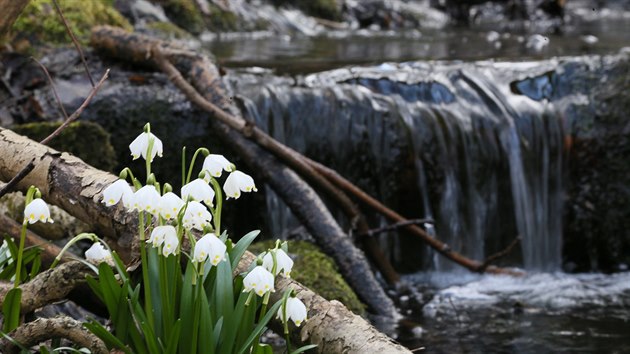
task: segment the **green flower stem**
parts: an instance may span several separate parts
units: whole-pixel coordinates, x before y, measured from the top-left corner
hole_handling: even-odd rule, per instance
[[[148,260],[145,241],[145,223],[144,212],[140,210],[139,215],[139,231],[140,245],[142,272],[144,287],[145,299],[145,310],[148,320],[152,327],[154,327],[154,323],[153,308],[151,298],[151,293],[149,284],[148,264]]]
[[[185,175],[186,177],[186,149],[185,145],[182,149],[181,159],[182,161],[182,165],[181,163],[182,169],[182,186],[186,184]]]
[[[263,297],[261,309],[259,314],[259,318],[258,323],[262,322],[266,314],[270,296],[270,292],[267,292]],[[253,343],[254,345],[252,353],[256,353],[259,346],[260,340],[260,335],[257,335]]]
[[[213,211],[213,218],[216,236],[222,235],[221,234],[220,228],[221,224],[221,218],[223,198],[221,187],[218,182],[214,177],[210,176],[210,181],[215,191],[215,198],[217,202],[217,207]]]
[[[188,172],[187,177],[184,184],[185,184],[189,183],[192,175],[192,171],[194,167],[196,159],[199,153],[205,150],[207,150],[203,148],[200,148],[196,150],[191,160],[191,164],[190,164]]]
[[[149,138],[149,142],[147,150],[147,155],[145,160],[146,166],[146,171],[147,185],[149,182],[149,177],[151,174],[151,164],[152,160],[151,156],[152,150],[154,143],[154,138]]]
[[[50,267],[50,269],[54,268],[61,260],[65,252],[74,244],[79,241],[84,239],[88,239],[94,242],[101,240],[93,233],[81,233],[70,240],[66,244],[56,257]],[[103,244],[107,247],[109,248],[104,242]]]
[[[17,258],[16,267],[15,279],[14,284],[14,288],[17,288],[19,286],[21,278],[22,258],[23,254],[25,239],[27,229],[28,221],[25,219],[22,226],[20,237],[20,241]]]

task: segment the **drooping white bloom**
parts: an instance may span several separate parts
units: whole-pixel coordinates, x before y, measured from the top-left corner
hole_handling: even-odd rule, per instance
[[[172,254],[176,254],[178,248],[179,242],[179,241],[176,234],[174,233],[169,233],[165,235],[165,238],[163,244],[162,252],[165,257],[166,257]]]
[[[208,257],[212,265],[216,266],[221,261],[225,259],[225,253],[227,248],[225,244],[214,234],[208,233],[198,240],[195,246],[194,252],[194,256],[193,261],[198,262],[204,262]]]
[[[290,277],[290,273],[294,263],[292,259],[281,249],[273,250],[266,253],[266,254],[263,258],[263,265],[268,271],[272,272],[274,264],[273,259],[271,252],[275,252],[276,260],[276,268],[275,275],[279,274],[282,270],[282,274],[286,277]]]
[[[132,199],[131,205],[132,209],[136,210],[145,211],[153,213],[157,213],[158,211],[160,200],[160,196],[156,188],[152,185],[146,185],[134,193]]]
[[[235,165],[226,159],[223,155],[213,154],[209,154],[204,161],[202,170],[208,172],[212,176],[217,178],[221,176],[223,169],[227,172],[231,172],[235,170]]]
[[[24,209],[24,220],[27,220],[30,225],[36,222],[47,222],[51,223],[55,222],[51,218],[49,209],[46,203],[41,199],[37,198],[32,200]]]
[[[243,281],[244,289],[244,293],[252,290],[259,296],[263,296],[266,292],[275,292],[274,285],[274,278],[273,274],[268,271],[262,266],[256,266],[253,270],[249,272]]]
[[[283,306],[280,307],[277,313],[277,318],[281,318],[283,323],[290,319],[299,327],[303,321],[307,320],[307,312],[306,307],[303,302],[299,299],[295,297],[288,297],[286,305],[286,318],[283,314]]]
[[[125,180],[119,179],[107,187],[103,192],[103,197],[102,202],[108,206],[112,206],[118,203],[122,198],[124,206],[129,207],[131,203],[133,194],[134,192]]]
[[[202,179],[197,178],[185,185],[181,189],[182,199],[187,200],[191,199],[197,201],[202,201],[209,206],[213,206],[213,201],[215,194],[213,188],[209,186],[207,182]]]
[[[242,192],[258,191],[251,176],[248,175],[240,171],[235,170],[228,176],[224,184],[223,189],[228,199],[231,198],[239,198]]]
[[[154,228],[149,239],[145,242],[150,243],[155,247],[158,247],[163,244],[166,238],[172,236],[176,236],[176,230],[174,226],[168,225],[158,226]]]
[[[134,160],[142,156],[146,161],[150,140],[153,139],[153,145],[151,150],[151,154],[150,161],[152,162],[154,157],[157,155],[162,157],[163,150],[163,146],[162,141],[153,134],[149,133],[143,132],[129,145],[130,150]]]
[[[113,264],[113,259],[110,251],[105,248],[100,242],[96,242],[85,252],[85,256],[88,261],[95,264],[99,264],[105,262],[109,264]]]
[[[190,201],[187,206],[182,219],[184,227],[187,229],[192,229],[203,230],[204,226],[208,225],[212,219],[212,215],[203,204],[195,201]]]
[[[185,203],[181,198],[172,192],[168,192],[161,197],[159,202],[158,209],[160,214],[164,219],[169,220],[177,217],[178,213]]]

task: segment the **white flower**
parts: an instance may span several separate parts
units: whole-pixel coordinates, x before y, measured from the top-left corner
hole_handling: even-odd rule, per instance
[[[240,171],[236,170],[230,174],[225,181],[223,188],[226,195],[229,200],[230,197],[236,199],[240,197],[241,191],[246,192],[257,191],[256,187],[252,178],[252,177]]]
[[[183,206],[185,204],[184,201],[175,194],[171,192],[168,192],[161,197],[158,205],[158,209],[160,214],[164,219],[169,220],[177,217],[179,211]]]
[[[223,155],[213,154],[209,154],[204,161],[202,170],[206,171],[212,175],[212,176],[217,178],[221,176],[223,170],[230,172],[235,170],[235,165],[226,159]]]
[[[156,188],[152,185],[146,185],[134,193],[131,204],[132,209],[154,213],[158,211],[160,200],[160,196]]]
[[[216,266],[221,261],[225,259],[225,253],[227,248],[225,244],[214,234],[209,233],[205,235],[200,239],[196,243],[194,251],[194,256],[193,261],[202,262],[209,258],[212,265]]]
[[[187,200],[191,199],[197,201],[202,201],[209,206],[213,206],[213,201],[215,194],[213,188],[209,186],[207,182],[202,179],[198,178],[183,186],[181,190],[182,199]]]
[[[51,223],[55,222],[51,218],[49,209],[46,203],[41,199],[37,198],[32,200],[24,209],[24,220],[28,220],[28,224],[32,224],[36,222],[47,222]]]
[[[186,229],[190,229],[194,228],[198,230],[203,230],[203,227],[209,224],[212,219],[212,215],[203,204],[195,201],[189,201],[183,216],[183,224]]]
[[[108,206],[112,206],[118,203],[122,198],[124,206],[129,207],[132,201],[133,191],[125,180],[119,179],[107,187],[103,192],[103,197],[102,202]]]
[[[256,266],[253,270],[249,272],[243,280],[244,292],[254,290],[258,296],[263,296],[266,292],[275,292],[274,285],[274,275],[261,266]]]
[[[278,249],[267,252],[263,259],[263,265],[267,270],[271,272],[273,268],[274,264],[273,259],[271,252],[276,252],[276,268],[275,275],[279,274],[282,269],[282,274],[286,277],[290,277],[290,273],[294,263],[292,259],[281,249]]]
[[[149,239],[145,242],[152,243],[153,247],[158,247],[163,244],[166,238],[172,236],[176,236],[176,228],[170,225],[163,226],[158,226],[154,228]]]
[[[167,233],[164,240],[163,245],[162,254],[166,257],[172,254],[175,255],[179,244],[179,241],[176,234],[174,233]]]
[[[95,242],[85,253],[85,256],[88,261],[95,264],[99,264],[105,262],[109,264],[113,264],[113,259],[111,254],[109,250],[105,249],[103,245],[99,242]]]
[[[147,157],[147,152],[149,147],[149,143],[152,138],[153,140],[153,145],[151,151],[151,156],[150,161],[152,162],[154,157],[157,155],[162,157],[163,150],[163,146],[161,140],[151,133],[142,132],[129,146],[130,150],[134,160],[142,156],[146,161]]]
[[[283,323],[290,319],[299,327],[301,323],[307,319],[307,312],[306,307],[303,302],[299,299],[295,297],[288,297],[286,305],[286,318],[283,314],[283,306],[280,307],[277,313],[277,318],[281,318]]]

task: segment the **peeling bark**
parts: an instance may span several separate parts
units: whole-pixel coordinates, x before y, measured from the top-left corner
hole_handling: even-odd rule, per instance
[[[90,349],[91,353],[98,354],[105,354],[109,353],[105,345],[100,339],[83,327],[81,322],[75,320],[69,317],[64,316],[53,318],[40,318],[19,327],[8,335],[9,337],[16,341],[26,348],[36,345],[49,339],[60,338],[66,338],[82,347]],[[0,342],[1,353],[12,354],[20,353],[20,348],[4,337]]]

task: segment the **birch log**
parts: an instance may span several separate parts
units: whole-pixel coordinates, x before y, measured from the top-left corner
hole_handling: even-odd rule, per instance
[[[112,244],[117,250],[127,251],[134,239],[135,226],[130,215],[119,208],[107,208],[100,201],[101,192],[109,184],[116,179],[114,175],[98,170],[86,164],[81,160],[66,153],[61,153],[0,127],[0,179],[7,180],[32,158],[36,158],[36,167],[18,186],[23,189],[31,185],[37,186],[41,191],[44,199],[63,208],[70,213],[94,226],[100,232],[106,233]],[[300,331],[300,340],[318,345],[318,353],[411,353],[409,351],[378,331],[365,320],[349,311],[340,303],[335,301],[329,302],[293,280],[279,278],[276,288],[276,295],[281,294],[288,286],[293,287],[309,309],[309,320]],[[246,269],[255,257],[252,253],[247,253],[239,265],[240,270]]]

